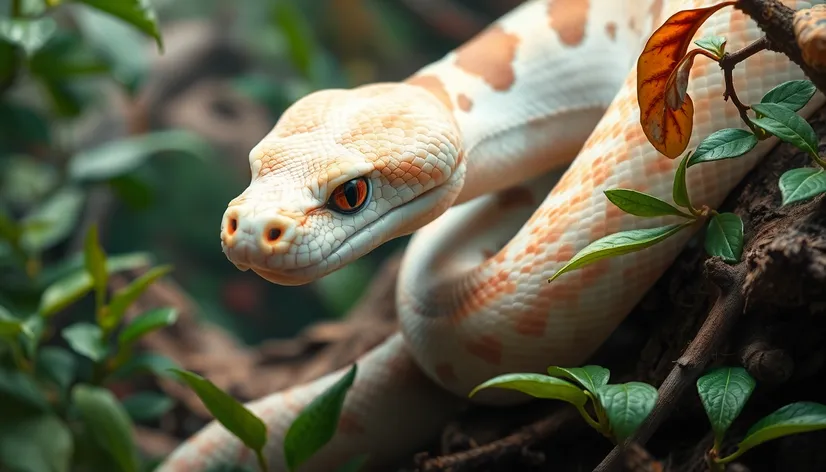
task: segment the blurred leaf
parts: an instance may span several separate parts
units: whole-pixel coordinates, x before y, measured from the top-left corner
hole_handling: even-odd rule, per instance
[[[69,472],[71,468],[72,458],[74,450],[73,437],[66,424],[57,416],[46,414],[34,416],[26,416],[12,415],[0,419],[0,469],[17,472]]]
[[[210,152],[208,145],[196,135],[186,131],[170,130],[155,132],[133,137],[109,142],[90,150],[78,154],[71,159],[68,172],[72,179],[80,181],[95,180],[104,180],[123,175],[135,170],[155,154],[166,151],[176,151],[188,153],[200,158]]]
[[[0,418],[15,413],[20,412],[22,408],[28,411],[45,412],[50,408],[46,397],[31,377],[22,372],[5,369],[0,369]]]
[[[314,39],[312,27],[307,22],[300,9],[296,7],[292,0],[280,0],[273,3],[273,18],[281,33],[285,36],[288,46],[288,53],[293,64],[307,80],[314,80],[313,64],[317,49]]]
[[[45,287],[75,272],[85,272],[84,267],[83,254],[76,253],[55,262],[50,265],[43,268],[38,279],[38,283]],[[107,262],[107,269],[110,274],[126,270],[131,270],[149,266],[154,262],[154,258],[150,253],[144,252],[133,252],[129,253],[118,254],[109,256]]]
[[[547,369],[549,375],[554,377],[565,378],[575,381],[590,392],[595,393],[597,389],[607,384],[610,378],[610,370],[601,366],[595,365],[588,365],[581,367],[569,368],[553,366]]]
[[[166,265],[153,268],[134,280],[128,285],[120,289],[114,293],[111,299],[107,315],[102,324],[107,329],[111,329],[120,323],[128,308],[156,281],[168,273],[172,270],[172,266]]]
[[[164,307],[151,310],[136,317],[121,333],[119,337],[119,342],[121,346],[132,343],[148,333],[174,324],[177,320],[178,313],[174,307]]]
[[[76,386],[72,392],[73,402],[96,441],[102,447],[110,453],[124,472],[137,472],[139,467],[137,452],[133,439],[133,424],[122,406],[110,391],[105,389],[82,384]]]
[[[26,329],[22,320],[12,315],[4,306],[0,305],[0,338],[14,339],[18,335],[22,333]]]
[[[78,322],[63,329],[62,336],[74,351],[96,362],[99,362],[105,359],[108,353],[108,347],[103,337],[103,333],[100,327],[90,323],[82,322]]]
[[[174,401],[167,396],[156,392],[148,391],[138,393],[130,396],[123,399],[122,403],[123,407],[132,420],[143,422],[156,420],[168,412],[174,405]]]
[[[40,301],[39,310],[41,316],[48,317],[58,312],[81,298],[93,288],[93,283],[91,278],[84,268],[80,267],[54,281],[45,289]],[[145,266],[152,261],[143,253],[128,254],[111,256],[108,260],[106,266],[109,275],[121,271],[134,269]]]
[[[191,372],[177,369],[173,371],[196,393],[203,403],[216,419],[230,432],[241,440],[246,446],[259,453],[265,445],[267,438],[267,429],[263,421],[242,404],[214,385],[211,381]]]
[[[796,402],[782,407],[759,421],[750,428],[745,437],[738,445],[738,450],[731,456],[737,456],[758,445],[782,437],[807,432],[826,429],[826,405],[812,402]]]
[[[738,417],[751,395],[756,383],[746,370],[741,367],[722,367],[711,370],[696,380],[697,390],[714,432],[715,438],[715,444],[718,448],[722,443],[722,439],[734,420]]]
[[[32,56],[37,51],[45,44],[57,30],[57,24],[55,20],[49,17],[34,19],[18,19],[0,18],[0,39],[3,39],[12,44],[21,47],[28,56]]]
[[[793,80],[779,84],[767,92],[761,99],[761,103],[774,103],[788,108],[793,111],[797,111],[804,107],[816,92],[816,87],[810,80]]]
[[[9,155],[0,162],[0,199],[8,203],[10,207],[31,208],[35,206],[44,198],[48,196],[48,192],[53,191],[58,183],[59,176],[56,168],[38,161],[30,156],[22,155]],[[35,222],[35,226],[39,226],[42,231],[46,225]],[[39,229],[30,227],[26,230],[33,231]],[[0,110],[0,116],[2,116],[2,110]]]
[[[36,223],[21,235],[21,244],[28,252],[37,253],[50,248],[64,240],[70,235],[75,228],[85,201],[85,193],[77,187],[64,187],[23,219],[23,223]]]
[[[57,33],[47,45],[39,50],[32,58],[29,64],[29,70],[38,77],[56,81],[72,78],[92,76],[110,72],[110,66],[87,45],[78,36],[64,33]]]
[[[613,384],[605,385],[597,390],[597,396],[608,418],[611,431],[617,442],[621,443],[631,436],[648,416],[655,405],[658,395],[657,389],[650,385],[640,382],[630,382],[622,384]]]
[[[109,181],[109,185],[121,201],[122,201],[129,207],[134,210],[146,210],[152,207],[155,202],[152,188],[143,180],[134,175],[127,174],[113,178]]]
[[[527,373],[502,374],[486,381],[474,388],[467,396],[471,397],[481,390],[491,388],[498,388],[518,391],[537,398],[561,400],[579,407],[585,405],[587,398],[582,389],[570,382],[554,377],[541,374]]]
[[[139,373],[145,372],[152,373],[160,377],[178,378],[170,370],[181,368],[175,361],[165,356],[154,353],[142,353],[134,356],[121,366],[114,371],[109,377],[113,380],[121,380],[130,378]]]
[[[106,268],[106,255],[99,242],[97,225],[93,224],[89,229],[86,236],[84,244],[84,255],[85,269],[92,279],[93,286],[96,298],[96,306],[101,309],[104,305],[106,292],[108,285],[108,274]]]
[[[79,1],[120,19],[133,26],[142,32],[154,38],[159,49],[163,50],[163,41],[158,26],[157,16],[150,0],[120,0],[116,2],[109,0],[79,0]]]
[[[73,118],[79,116],[83,111],[86,101],[77,88],[69,82],[65,81],[43,78],[41,82],[51,102],[54,111],[59,117],[68,118]]]
[[[283,442],[285,459],[289,470],[294,471],[332,439],[339,424],[341,412],[346,396],[356,377],[358,368],[357,364],[353,364],[351,368],[334,383],[328,387],[305,407],[293,421],[285,434]]]
[[[810,168],[806,167],[789,170],[782,174],[779,180],[779,185],[781,192],[783,206],[796,202],[808,200],[822,193],[826,192],[826,172],[820,168]]]
[[[50,125],[44,116],[35,109],[3,100],[0,104],[0,141],[18,144],[34,144],[47,145],[51,143]],[[29,162],[30,166],[42,168],[46,166],[36,162]]]
[[[50,380],[64,391],[68,390],[75,378],[77,367],[77,361],[74,355],[70,352],[62,348],[54,346],[45,346],[39,350],[36,360],[36,373],[41,377]]]
[[[744,237],[743,232],[743,223],[739,216],[733,213],[721,213],[713,216],[709,222],[706,233],[705,246],[706,252],[711,256],[720,256],[725,262],[734,263],[739,261],[742,254]]]

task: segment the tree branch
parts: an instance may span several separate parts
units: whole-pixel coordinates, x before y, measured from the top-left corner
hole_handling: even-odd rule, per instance
[[[759,52],[767,49],[770,45],[769,41],[765,36],[758,40],[733,53],[725,53],[719,62],[720,66],[724,72],[725,83],[724,100],[730,99],[737,109],[743,122],[758,136],[762,133],[751,121],[748,116],[747,112],[750,108],[742,103],[737,96],[735,87],[733,81],[733,71],[736,65],[741,62]]]

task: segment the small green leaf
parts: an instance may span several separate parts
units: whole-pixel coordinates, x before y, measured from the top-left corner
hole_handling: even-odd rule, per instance
[[[147,352],[138,354],[132,357],[126,362],[115,370],[109,377],[113,380],[121,380],[128,379],[140,373],[148,372],[160,377],[178,378],[172,371],[181,368],[176,362],[165,356],[154,353]]]
[[[632,435],[648,416],[655,405],[658,395],[657,389],[650,385],[640,382],[628,382],[630,383],[604,385],[598,389],[596,395],[607,415],[612,434],[619,444]]]
[[[33,411],[41,412],[45,412],[49,410],[48,402],[44,394],[31,376],[27,375],[22,372],[4,369],[0,369],[0,408],[4,409],[11,409],[11,413],[17,412],[22,408]],[[0,418],[10,412],[4,411]]]
[[[154,38],[159,49],[163,50],[163,41],[159,30],[157,16],[151,3],[150,0],[120,0],[116,1],[106,0],[79,0],[86,4],[118,18],[133,26],[142,32]]]
[[[74,351],[96,362],[104,361],[108,353],[108,348],[103,337],[103,333],[100,327],[91,323],[79,322],[65,328],[62,332],[63,337]]]
[[[0,39],[4,40],[22,48],[29,57],[35,54],[52,36],[57,30],[57,24],[54,19],[47,17],[36,19],[18,19],[0,18]]]
[[[730,460],[758,445],[785,436],[818,430],[826,429],[826,405],[812,402],[797,402],[782,407],[759,421],[750,428],[745,437],[739,444],[736,452],[723,460]]]
[[[351,368],[334,383],[307,405],[299,414],[291,424],[284,438],[284,454],[288,469],[294,471],[322,447],[331,440],[338,426],[342,407],[349,389],[355,380],[357,372],[357,365],[353,364]]]
[[[739,261],[742,254],[744,237],[743,232],[743,223],[741,219],[738,215],[731,213],[720,213],[711,218],[706,232],[705,247],[707,253],[711,256],[720,256],[725,262],[734,263]]]
[[[773,88],[763,96],[760,103],[772,103],[784,106],[793,111],[797,111],[804,107],[816,92],[816,87],[810,80],[794,80],[781,83]]]
[[[84,245],[84,261],[86,270],[92,279],[93,286],[95,291],[97,307],[103,307],[105,302],[105,297],[108,284],[108,274],[106,268],[106,255],[99,243],[97,224],[91,226],[87,233]]]
[[[651,217],[671,215],[681,216],[687,218],[693,218],[692,216],[683,212],[670,204],[655,197],[635,190],[625,189],[611,189],[604,191],[606,196],[612,203],[625,212],[636,216],[647,217]]]
[[[558,378],[540,374],[526,373],[516,373],[514,374],[506,374],[495,377],[475,387],[467,396],[471,397],[481,390],[491,388],[497,388],[515,390],[537,398],[562,400],[577,406],[582,406],[586,403],[587,399],[582,389],[567,381]]]
[[[750,397],[756,384],[755,380],[741,367],[721,367],[711,370],[699,378],[696,383],[699,396],[707,414],[715,435],[715,444],[719,447],[726,432],[733,422],[739,415]]]
[[[147,391],[134,394],[121,400],[124,409],[133,421],[143,422],[156,420],[168,412],[174,405],[174,401],[167,396],[156,392]]]
[[[687,167],[706,162],[733,158],[741,156],[755,147],[758,141],[757,137],[749,131],[735,128],[726,128],[715,132],[705,138],[695,150],[688,161]]]
[[[28,330],[23,320],[14,316],[4,307],[0,304],[0,338],[14,339],[18,335]],[[29,336],[31,333],[27,333]]]
[[[267,440],[267,429],[265,424],[245,406],[217,387],[210,381],[196,374],[183,370],[175,369],[174,373],[193,390],[216,419],[230,432],[237,437],[248,447],[257,452],[261,451]]]
[[[49,414],[34,415],[8,415],[0,418],[0,470],[19,472],[70,472],[72,468],[72,462],[74,447],[72,434],[68,427],[59,417]]]
[[[580,251],[565,265],[548,280],[552,281],[565,272],[577,269],[591,263],[604,259],[634,252],[647,248],[672,236],[687,227],[693,225],[693,220],[685,223],[647,229],[630,230],[609,235],[591,243]]]
[[[721,58],[725,52],[726,38],[718,36],[707,36],[695,41],[694,41],[697,46],[710,52],[716,56],[716,57]]]
[[[152,331],[168,326],[170,326],[176,322],[178,314],[177,310],[173,307],[163,307],[151,310],[136,317],[121,333],[119,337],[119,344],[123,346],[134,342],[143,336]]]
[[[63,241],[73,232],[76,227],[86,200],[86,194],[78,187],[65,187],[54,194],[39,207],[25,217],[22,221],[28,225],[21,236],[21,245],[30,253],[40,252],[50,248]]]
[[[799,115],[785,106],[773,103],[762,103],[751,105],[754,111],[762,115],[762,117],[751,119],[754,124],[782,140],[795,146],[813,156],[817,156],[817,136],[809,123]]]
[[[120,323],[128,308],[133,303],[156,281],[168,273],[172,270],[172,266],[166,265],[153,268],[143,274],[128,285],[114,293],[111,299],[107,315],[102,324],[108,329],[112,328]]]
[[[113,457],[124,472],[137,472],[139,468],[137,450],[133,440],[133,425],[128,415],[122,406],[109,390],[79,383],[72,391],[72,399],[86,425],[97,443]]]
[[[609,383],[610,375],[610,370],[601,366],[595,365],[586,365],[586,366],[574,368],[569,368],[553,366],[548,368],[548,374],[555,377],[566,378],[578,382],[584,388],[595,394],[597,389]]]
[[[39,377],[47,379],[54,383],[64,391],[68,390],[75,378],[77,367],[77,361],[74,355],[70,352],[62,348],[54,346],[45,346],[39,350],[36,361],[36,371]]]
[[[691,153],[688,153],[681,161],[675,173],[672,191],[672,197],[674,202],[679,206],[686,208],[691,208],[691,205],[686,182],[686,172],[687,164],[691,157]]]
[[[823,169],[811,168],[797,168],[785,172],[779,179],[779,186],[781,191],[782,201],[782,205],[787,205],[796,202],[810,199],[822,193],[826,192],[826,173]]]

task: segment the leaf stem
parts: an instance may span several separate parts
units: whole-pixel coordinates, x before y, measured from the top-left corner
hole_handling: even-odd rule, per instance
[[[256,456],[258,464],[261,470],[261,472],[268,472],[268,466],[267,462],[266,457],[265,458],[261,449],[255,451]]]
[[[584,407],[585,406],[575,405],[580,414],[583,418],[588,424],[590,426],[599,432],[604,433],[603,429],[603,425],[598,422],[594,420]]]
[[[724,100],[731,99],[732,104],[736,107],[742,120],[759,139],[765,133],[755,126],[751,121],[747,112],[750,108],[742,103],[739,99],[736,92],[733,81],[733,71],[736,65],[741,62],[759,52],[769,48],[771,42],[764,36],[759,39],[744,47],[732,53],[726,52],[719,61],[719,65],[724,72],[725,84],[725,88],[723,96]]]

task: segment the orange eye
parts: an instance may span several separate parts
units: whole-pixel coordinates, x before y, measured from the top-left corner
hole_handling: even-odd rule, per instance
[[[369,183],[365,178],[361,177],[349,181],[341,185],[334,190],[327,205],[334,210],[341,213],[348,214],[357,212],[364,206],[367,201],[369,190]]]

